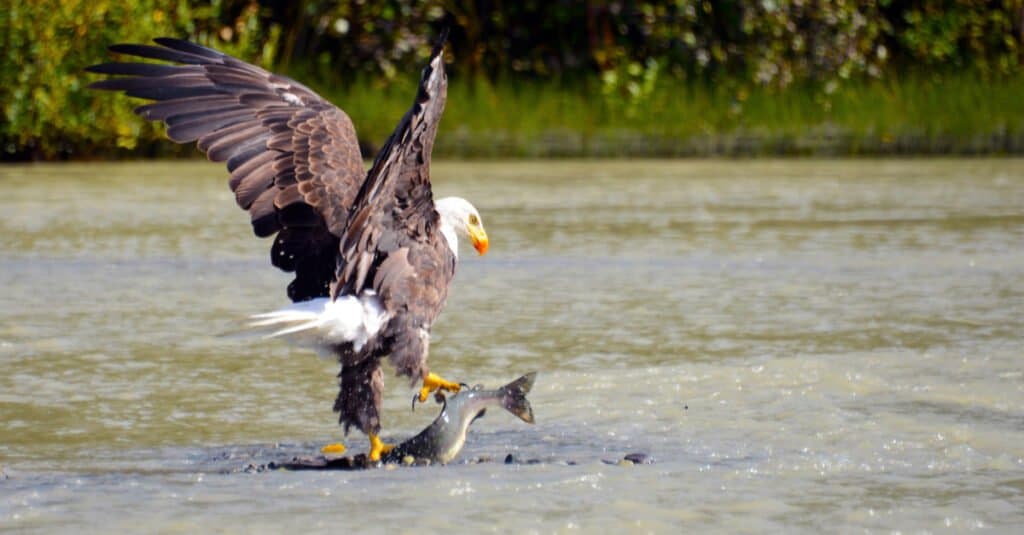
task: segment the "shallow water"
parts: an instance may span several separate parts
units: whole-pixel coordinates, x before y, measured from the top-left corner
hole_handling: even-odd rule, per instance
[[[1011,530],[1024,522],[1024,161],[972,160],[437,163],[433,171],[438,195],[461,194],[480,207],[492,241],[490,254],[479,259],[466,248],[448,307],[433,332],[431,366],[445,377],[495,387],[531,370],[541,371],[531,398],[538,424],[530,426],[494,409],[474,425],[461,459],[492,457],[496,462],[353,472],[239,472],[248,463],[285,459],[341,437],[331,409],[337,366],[278,343],[255,343],[225,336],[244,316],[281,306],[287,277],[268,266],[269,243],[251,237],[247,216],[235,207],[221,166],[201,162],[0,167],[0,425],[0,529],[48,532],[321,532],[360,529],[400,531],[668,531]],[[434,419],[436,405],[408,411],[412,391],[402,379],[386,378],[385,437],[408,437]],[[602,463],[639,450],[655,457],[655,465],[619,466]],[[355,432],[345,441],[354,452],[366,449],[364,438]],[[507,453],[541,464],[503,465]]]

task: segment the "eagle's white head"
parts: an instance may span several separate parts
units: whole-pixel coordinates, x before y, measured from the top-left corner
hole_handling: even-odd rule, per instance
[[[473,205],[463,198],[455,197],[447,197],[435,201],[435,208],[440,216],[441,231],[453,253],[458,256],[458,234],[468,236],[475,248],[481,256],[486,253],[489,245],[488,238],[478,211]]]

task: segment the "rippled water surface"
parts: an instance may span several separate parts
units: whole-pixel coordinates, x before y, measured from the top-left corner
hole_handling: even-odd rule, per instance
[[[491,238],[491,253],[480,259],[465,249],[448,307],[434,330],[430,365],[445,377],[496,386],[534,369],[541,373],[531,398],[538,423],[532,427],[494,409],[474,426],[461,459],[492,457],[496,462],[353,472],[239,472],[247,463],[284,459],[341,437],[331,409],[337,366],[284,344],[224,337],[244,316],[281,306],[287,277],[268,266],[269,242],[251,237],[247,215],[235,207],[220,165],[201,163],[0,166],[0,529],[49,532],[336,532],[360,529],[400,531],[772,531],[1020,529],[1024,512],[1024,161],[1002,160],[437,163],[433,171],[436,193],[465,195],[481,210]],[[410,412],[407,382],[387,376],[384,436],[409,437],[433,419],[436,405]],[[655,464],[630,466],[606,464],[634,451],[649,453]],[[364,437],[354,432],[346,441],[353,451],[366,449]],[[504,465],[508,452],[540,464]]]

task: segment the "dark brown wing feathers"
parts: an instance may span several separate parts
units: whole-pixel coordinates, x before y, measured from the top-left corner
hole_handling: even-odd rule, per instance
[[[353,126],[348,116],[303,85],[208,48],[182,40],[161,38],[155,40],[159,46],[130,44],[111,45],[111,52],[149,59],[173,62],[179,65],[128,62],[97,65],[87,69],[92,72],[120,76],[93,83],[92,88],[123,91],[126,95],[157,101],[135,108],[140,117],[165,122],[169,139],[181,143],[195,141],[211,160],[225,162],[231,175],[229,183],[240,207],[249,211],[254,231],[260,237],[278,234],[271,252],[273,265],[297,274],[287,293],[296,301],[327,295],[333,278],[339,238],[345,230],[351,204],[366,177]]]
[[[434,207],[429,174],[431,151],[446,97],[447,80],[444,70],[442,51],[445,36],[443,34],[422,74],[417,96],[412,106],[384,145],[355,199],[353,212],[341,243],[337,277],[331,294],[357,293],[367,288],[374,289],[392,315],[383,336],[388,340],[389,358],[400,374],[419,378],[427,373],[426,358],[428,352],[430,327],[444,306],[450,281],[454,274],[455,257],[439,230],[439,216]]]
[[[424,68],[415,101],[383,146],[356,197],[352,215],[342,243],[337,286],[332,291],[334,295],[362,290],[366,278],[352,276],[369,269],[359,264],[366,259],[361,253],[378,247],[378,240],[388,233],[383,245],[393,248],[401,244],[415,242],[421,244],[442,239],[436,229],[439,216],[434,208],[429,179],[429,164],[433,142],[446,98],[447,79],[443,69],[442,47],[448,32],[444,32],[434,50],[429,64]],[[382,252],[389,252],[387,247]]]

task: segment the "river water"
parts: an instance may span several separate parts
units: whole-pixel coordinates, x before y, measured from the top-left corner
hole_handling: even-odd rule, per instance
[[[1019,530],[1024,521],[1024,162],[1020,160],[923,160],[435,163],[435,193],[468,197],[480,210],[491,238],[491,252],[480,259],[466,246],[447,309],[434,329],[430,364],[444,377],[496,387],[532,370],[541,372],[531,398],[537,422],[533,427],[495,409],[474,425],[460,459],[491,458],[493,462],[350,472],[243,472],[245,465],[286,459],[342,437],[330,407],[336,392],[336,365],[280,343],[225,336],[246,316],[284,305],[287,277],[268,265],[269,243],[251,237],[247,215],[235,207],[221,166],[203,162],[0,166],[0,529],[29,532],[304,533],[349,531],[696,532]],[[413,389],[386,373],[384,438],[401,439],[418,431],[438,413],[435,404],[408,409]],[[608,465],[635,451],[651,455],[653,465]],[[345,440],[352,452],[366,450],[365,438],[354,432]],[[503,464],[507,453],[539,464]]]

